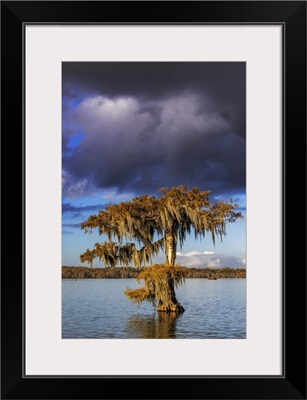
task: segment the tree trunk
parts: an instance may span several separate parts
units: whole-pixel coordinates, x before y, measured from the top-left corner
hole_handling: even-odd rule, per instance
[[[160,289],[163,300],[160,299],[158,304],[157,311],[162,312],[174,312],[181,313],[185,311],[181,304],[178,301],[175,294],[173,278],[169,277],[168,278],[166,285],[163,285],[163,289]]]
[[[160,312],[170,312],[183,313],[185,310],[181,304],[178,301],[175,295],[175,294],[174,290],[172,294],[170,294],[169,299],[162,301],[160,300],[157,307],[157,311]]]
[[[165,260],[165,264],[170,265],[174,265],[175,263],[176,255],[177,243],[177,239],[174,234],[166,232],[165,235],[165,256],[166,256]]]
[[[161,291],[163,300],[160,299],[158,303],[157,311],[162,312],[174,312],[181,313],[185,311],[181,304],[177,300],[174,288],[174,282],[170,275],[165,283],[164,281],[163,289],[161,286],[160,291]],[[177,243],[177,239],[175,235],[171,233],[165,232],[165,264],[173,266],[175,264]]]

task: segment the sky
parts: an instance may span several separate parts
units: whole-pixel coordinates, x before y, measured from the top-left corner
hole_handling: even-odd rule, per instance
[[[146,194],[158,196],[158,188],[185,185],[211,191],[210,199],[214,201],[231,199],[238,204],[244,218],[227,226],[227,235],[223,242],[216,241],[215,247],[210,239],[195,240],[193,235],[188,238],[182,249],[178,249],[176,262],[182,265],[198,267],[246,267],[246,78],[245,63],[241,62],[62,62],[62,266],[81,266],[80,256],[87,248],[92,249],[96,242],[102,242],[107,239],[95,232],[86,235],[79,227],[91,214],[96,214],[108,204],[129,200],[135,196]],[[164,257],[162,253],[153,262],[163,262]],[[104,267],[103,263],[97,260],[93,266]]]

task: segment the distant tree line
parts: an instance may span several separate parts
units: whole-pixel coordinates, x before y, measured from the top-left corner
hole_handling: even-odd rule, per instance
[[[100,268],[76,267],[62,266],[62,279],[105,279],[136,278],[145,268],[141,268],[137,269],[133,267]],[[232,268],[226,267],[218,269],[208,268],[186,268],[186,278],[246,278],[246,268]]]

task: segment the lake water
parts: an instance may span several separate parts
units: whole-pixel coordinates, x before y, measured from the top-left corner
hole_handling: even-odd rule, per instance
[[[198,279],[187,279],[183,285],[176,289],[177,300],[185,307],[185,312],[179,315],[171,313],[158,313],[150,303],[133,304],[123,293],[126,287],[135,288],[140,287],[135,279],[90,279],[70,280],[62,279],[62,338],[129,339],[157,338],[200,339],[242,339],[246,338],[246,279],[220,279],[216,280]]]

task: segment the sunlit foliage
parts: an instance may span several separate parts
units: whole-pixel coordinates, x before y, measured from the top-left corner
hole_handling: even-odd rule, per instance
[[[175,265],[176,254],[178,243],[181,249],[188,235],[194,232],[195,238],[205,237],[208,233],[215,245],[216,238],[222,240],[226,236],[226,224],[235,221],[241,217],[241,213],[235,211],[237,205],[230,200],[213,203],[209,199],[210,191],[202,191],[198,188],[189,189],[185,186],[168,188],[160,188],[158,197],[146,195],[135,197],[132,200],[110,205],[96,215],[91,215],[81,228],[88,234],[97,228],[100,235],[106,235],[108,240],[103,243],[96,243],[93,250],[88,250],[80,256],[81,262],[87,262],[92,266],[93,259],[97,258],[110,268],[119,265],[126,266],[132,264],[139,268],[152,262],[152,257],[157,255],[162,249],[165,254],[165,265],[153,266],[145,272],[140,274],[145,283],[145,288],[134,291],[126,291],[126,295],[134,301],[159,301],[158,309],[163,310],[167,300],[164,296],[169,295],[168,302],[175,302],[174,286],[182,282],[184,275],[174,275],[174,270],[169,269]],[[169,286],[168,292],[162,288]]]
[[[95,257],[101,260],[108,266],[133,264],[138,267],[151,262],[152,257],[158,254],[160,250],[164,250],[166,255],[166,264],[174,265],[176,253],[177,244],[182,247],[188,234],[194,231],[195,238],[202,237],[209,233],[214,244],[217,236],[221,241],[226,234],[226,224],[234,221],[242,215],[238,212],[234,212],[237,205],[230,201],[213,203],[209,201],[209,191],[201,191],[197,188],[188,190],[186,185],[169,189],[163,188],[158,191],[163,195],[159,197],[145,195],[136,197],[129,201],[109,205],[96,215],[92,215],[82,225],[82,229],[86,232],[91,232],[94,228],[98,229],[100,235],[105,234],[109,241],[102,244],[96,243],[93,250],[88,250],[80,256],[82,262],[92,262]],[[154,241],[155,234],[159,239]]]
[[[144,280],[144,288],[132,290],[128,288],[126,289],[125,293],[129,299],[136,303],[146,300],[156,305],[156,301],[162,303],[166,303],[171,295],[170,290],[171,286],[177,287],[184,282],[185,278],[188,273],[187,269],[176,265],[172,266],[161,264],[156,264],[152,266],[144,268],[144,270],[138,274],[137,280],[140,284],[140,280]],[[172,285],[170,285],[170,280],[172,281]]]

